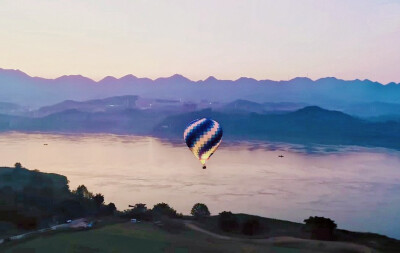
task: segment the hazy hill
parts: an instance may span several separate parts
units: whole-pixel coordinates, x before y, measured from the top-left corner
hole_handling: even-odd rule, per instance
[[[107,77],[97,82],[79,75],[65,76],[54,79],[48,79],[36,77],[31,77],[21,71],[0,69],[0,101],[16,103],[25,106],[42,106],[57,103],[66,100],[83,100],[104,98],[112,96],[133,95],[164,99],[171,99],[195,102],[203,100],[223,102],[227,103],[239,99],[253,101],[258,103],[283,101],[295,103],[302,103],[318,105],[330,108],[351,103],[369,103],[374,102],[395,103],[400,101],[400,85],[393,83],[385,85],[367,80],[355,80],[347,81],[334,78],[322,78],[314,81],[307,78],[296,78],[286,81],[257,80],[249,78],[240,78],[236,80],[221,80],[211,77],[201,81],[192,81],[180,75],[176,75],[152,80],[148,78],[140,78],[130,75],[119,78]]]
[[[81,101],[67,100],[53,105],[41,107],[37,110],[32,111],[26,116],[41,117],[69,110],[75,110],[83,112],[92,112],[90,113],[98,112],[117,113],[124,110],[143,110],[163,112],[167,115],[170,113],[181,113],[196,110],[205,106],[209,106],[209,103],[192,103],[184,102],[179,100],[146,98],[130,95],[118,96],[101,99],[90,100],[86,101]]]
[[[356,118],[338,111],[330,111],[314,106],[310,106],[293,112],[282,114],[227,114],[208,110],[180,115],[171,116],[164,120],[159,126],[155,128],[155,134],[161,136],[168,136],[171,138],[180,138],[181,134],[188,123],[193,119],[205,117],[210,117],[218,121],[224,129],[224,139],[259,140],[265,140],[298,143],[337,144],[344,145],[359,145],[389,147],[399,149],[400,147],[400,123],[391,121],[387,122],[371,122]]]
[[[270,113],[263,111],[263,113],[250,112],[260,110],[265,105],[243,101],[238,102],[243,110],[216,109],[196,110],[196,106],[187,108],[184,103],[173,100],[156,100],[137,102],[141,99],[135,97],[122,97],[118,99],[98,100],[81,103],[70,101],[47,108],[47,112],[56,111],[55,113],[40,117],[27,117],[4,115],[0,115],[0,131],[31,131],[81,133],[113,133],[120,134],[153,135],[165,138],[177,138],[181,139],[184,129],[188,123],[197,118],[210,117],[220,122],[224,129],[224,140],[260,140],[279,141],[293,143],[307,143],[353,145],[359,145],[385,147],[400,149],[400,121],[393,121],[375,122],[362,119],[337,111],[328,110],[315,106],[310,106],[291,112]],[[108,107],[110,101],[116,105],[122,101],[131,101],[128,105]],[[65,108],[75,108],[79,109],[70,109],[59,111]],[[152,107],[146,107],[149,102]]]
[[[155,125],[165,118],[168,114],[152,111],[146,111],[134,109],[127,109],[118,111],[106,112],[84,112],[74,109],[72,109],[52,114],[41,118],[24,118],[24,121],[20,120],[20,124],[15,124],[8,130],[33,131],[58,132],[75,133],[111,133],[130,134],[145,135],[149,134]]]
[[[0,114],[0,131],[19,130],[21,126],[27,124],[32,121],[32,119],[25,117],[9,115],[4,114]]]
[[[26,113],[27,109],[17,104],[4,102],[0,102],[0,114],[18,115]]]
[[[35,117],[41,117],[60,112],[73,109],[84,112],[115,112],[123,110],[131,109],[150,110],[169,113],[181,113],[209,108],[218,111],[226,113],[256,113],[261,114],[282,113],[295,111],[310,105],[304,103],[282,102],[271,102],[259,103],[247,100],[239,99],[229,103],[211,102],[204,100],[195,103],[174,99],[165,99],[147,98],[131,95],[125,95],[85,101],[80,101],[68,100],[52,105],[42,107],[37,110],[28,110],[18,105],[10,103],[0,103],[0,113],[4,114]],[[400,118],[400,104],[392,103],[373,102],[369,103],[354,104],[334,106],[326,108],[327,109],[342,111],[353,116],[360,117],[374,121],[386,121],[393,120],[398,121]]]
[[[246,100],[239,99],[216,108],[216,110],[223,112],[238,112],[247,113],[251,112],[263,114],[268,113],[279,113],[293,111],[303,108],[308,105],[304,103],[277,102],[275,103],[270,102],[266,103],[258,103]]]
[[[136,108],[136,102],[138,98],[137,96],[118,96],[116,97],[111,97],[109,98],[92,100],[80,102],[79,101],[67,100],[57,104],[49,106],[42,107],[38,110],[34,112],[34,116],[43,116],[64,111],[68,110],[72,110],[74,109],[87,112],[100,112],[116,110]]]
[[[400,104],[398,103],[371,102],[373,103],[368,103],[354,104],[342,107],[341,110],[349,114],[356,115],[358,116],[367,118],[368,117],[376,117],[385,116],[400,117]]]
[[[21,107],[19,105],[11,103],[0,102],[0,110],[17,110]]]

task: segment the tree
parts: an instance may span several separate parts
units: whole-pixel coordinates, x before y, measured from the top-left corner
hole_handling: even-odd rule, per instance
[[[258,233],[259,232],[261,227],[259,222],[258,219],[255,219],[254,218],[247,220],[243,225],[242,229],[242,233],[246,235],[250,235],[250,236]]]
[[[311,233],[311,237],[312,239],[321,240],[333,240],[334,238],[334,234],[333,236],[334,231],[337,227],[337,224],[332,220],[328,218],[315,216],[315,217],[310,216],[309,218],[304,220],[306,227]]]
[[[154,206],[152,210],[155,215],[163,216],[167,216],[173,218],[179,217],[178,216],[176,210],[175,210],[167,204],[165,203],[159,203],[155,205]]]
[[[138,203],[133,206],[130,205],[131,208],[132,206],[132,214],[139,216],[141,216],[141,215],[146,213],[148,210],[146,204],[140,203]]]
[[[85,198],[89,199],[91,198],[93,194],[89,192],[85,185],[79,185],[76,190],[73,191],[74,194],[81,198]]]
[[[226,232],[230,232],[237,229],[239,226],[238,220],[236,216],[233,213],[225,211],[219,214],[218,220],[219,226],[222,230]]]
[[[130,218],[134,218],[136,219],[149,221],[152,220],[153,216],[152,215],[152,210],[147,210],[149,209],[145,206],[147,205],[142,203],[138,203],[134,205],[129,205],[132,209],[125,211],[125,216]]]
[[[104,203],[104,196],[101,194],[99,193],[95,195],[92,198],[94,201],[98,209],[100,209],[101,205]]]
[[[132,206],[133,205],[129,205],[129,207],[132,207],[132,210],[134,210],[138,213],[143,213],[147,211],[147,209],[146,204],[140,203],[138,203]]]
[[[21,169],[22,168],[22,164],[18,162],[17,163],[16,162],[14,166],[15,168],[16,169]]]
[[[194,217],[199,218],[207,217],[211,215],[210,214],[208,207],[204,204],[202,203],[196,203],[193,207],[191,211],[191,213]]]
[[[111,202],[106,206],[105,210],[106,209],[105,213],[106,215],[110,215],[115,214],[113,213],[117,210],[115,204]]]

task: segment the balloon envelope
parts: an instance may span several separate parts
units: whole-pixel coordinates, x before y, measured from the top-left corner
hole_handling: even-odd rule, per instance
[[[208,160],[218,147],[220,145],[223,133],[223,131],[219,123],[211,119],[205,118],[195,120],[188,124],[184,132],[184,139],[187,145],[192,152],[200,161],[204,165],[207,160]]]

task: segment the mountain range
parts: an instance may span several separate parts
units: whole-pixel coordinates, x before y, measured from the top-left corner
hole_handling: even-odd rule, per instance
[[[180,139],[186,124],[196,118],[210,117],[220,122],[225,130],[224,140],[256,140],[298,143],[308,143],[384,147],[400,149],[400,84],[390,83],[385,85],[367,80],[359,80],[347,81],[334,78],[324,78],[313,81],[307,78],[297,78],[287,81],[256,80],[249,78],[240,78],[234,81],[228,80],[217,80],[213,76],[201,81],[192,81],[180,75],[157,79],[141,78],[130,75],[121,78],[107,77],[97,82],[79,75],[47,79],[30,76],[18,70],[10,70],[0,69],[0,131],[7,131],[79,133],[107,133],[149,135],[171,139]]]
[[[228,103],[235,100],[247,100],[259,103],[271,102],[273,103],[282,102],[299,103],[316,105],[331,109],[337,109],[354,104],[371,103],[398,103],[400,99],[400,85],[395,83],[383,84],[366,80],[355,80],[347,81],[330,77],[313,80],[303,77],[299,77],[286,81],[259,80],[243,77],[236,80],[219,80],[213,77],[198,81],[193,81],[181,75],[176,75],[156,79],[140,78],[130,75],[119,78],[107,77],[97,82],[81,75],[62,76],[54,79],[48,79],[37,77],[32,77],[19,70],[0,69],[0,101],[37,109],[39,107],[59,103],[65,100],[75,100],[82,101],[92,99],[100,99],[113,96],[132,95],[162,99],[175,100],[190,102],[215,102]]]

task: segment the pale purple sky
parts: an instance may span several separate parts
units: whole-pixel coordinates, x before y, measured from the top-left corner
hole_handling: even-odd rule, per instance
[[[130,1],[116,0],[112,1],[94,0],[90,1],[52,0],[0,0],[0,68],[20,69],[31,75],[51,78],[66,74],[81,74],[97,80],[109,75],[118,77],[131,73],[138,76],[154,78],[178,73],[194,80],[204,79],[211,75],[221,79],[235,79],[244,76],[260,79],[286,80],[298,76],[307,76],[313,79],[330,76],[346,79],[369,79],[386,83],[393,81],[400,83],[400,0],[303,0],[239,1],[232,0]]]

